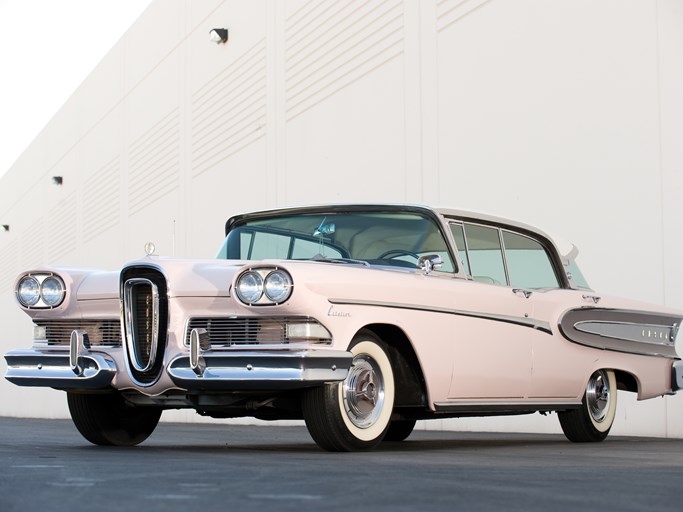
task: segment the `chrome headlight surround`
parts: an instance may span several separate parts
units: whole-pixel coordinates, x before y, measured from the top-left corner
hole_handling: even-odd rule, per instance
[[[15,294],[18,301],[22,307],[29,309],[52,309],[57,307],[63,303],[66,295],[66,287],[63,279],[54,273],[46,272],[36,272],[24,275],[20,277],[15,288]]]
[[[292,293],[293,283],[291,276],[286,270],[276,267],[249,268],[237,276],[235,283],[235,291],[238,298],[242,303],[252,306],[269,306],[282,304],[290,298]]]

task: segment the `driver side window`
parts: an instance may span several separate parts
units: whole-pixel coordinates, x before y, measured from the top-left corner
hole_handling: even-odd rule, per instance
[[[464,229],[466,238],[467,250],[467,254],[472,276],[475,281],[498,285],[506,285],[507,283],[503,254],[498,229],[486,226],[471,224],[465,224]]]

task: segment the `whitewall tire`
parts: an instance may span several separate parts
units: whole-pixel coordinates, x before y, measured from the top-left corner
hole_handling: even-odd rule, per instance
[[[617,402],[617,386],[615,374],[612,370],[599,370],[590,375],[580,408],[568,411],[559,412],[558,416],[565,436],[572,442],[598,442],[603,440],[607,437],[615,418]]]
[[[329,451],[351,451],[375,448],[382,440],[391,421],[395,396],[394,378],[389,355],[390,347],[371,332],[362,330],[353,340],[349,349],[354,357],[352,365],[345,380],[340,383],[329,384],[307,391],[302,398],[302,407],[307,426],[311,435],[318,445]]]

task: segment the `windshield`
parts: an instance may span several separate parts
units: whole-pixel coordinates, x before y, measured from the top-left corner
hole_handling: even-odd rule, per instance
[[[316,260],[334,262],[355,261],[372,265],[386,265],[399,267],[416,268],[420,255],[440,255],[444,262],[440,270],[446,272],[454,272],[454,266],[446,241],[436,222],[427,216],[416,213],[336,212],[327,214],[292,214],[252,220],[246,219],[234,227],[227,236],[217,256],[221,259],[233,259],[248,260],[271,259]]]

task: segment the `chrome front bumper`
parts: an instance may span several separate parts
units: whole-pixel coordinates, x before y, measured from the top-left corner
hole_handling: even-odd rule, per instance
[[[304,388],[327,383],[345,380],[353,358],[351,352],[330,350],[282,350],[280,351],[244,351],[226,352],[218,354],[203,353],[199,362],[192,363],[190,357],[185,355],[177,357],[168,365],[167,372],[175,385],[189,390],[272,390]]]
[[[208,352],[201,355],[201,369],[191,366],[189,356],[183,355],[173,359],[166,370],[175,385],[186,390],[222,390],[226,391],[267,390],[283,390],[309,387],[328,382],[342,381],[346,377],[352,361],[352,354],[346,351],[324,350],[278,350],[274,351],[238,351],[215,354]],[[80,390],[105,389],[110,385],[117,371],[115,361],[107,355],[90,352],[75,355],[64,352],[41,351],[32,349],[11,351],[4,355],[8,366],[5,378],[16,385],[52,387],[63,390]]]
[[[69,353],[31,350],[16,350],[4,354],[8,367],[5,377],[12,383],[22,386],[36,386],[51,387],[59,389],[102,389],[109,386],[116,373],[116,366],[112,358],[102,354],[92,353],[79,355],[76,371],[72,367],[72,361]]]

